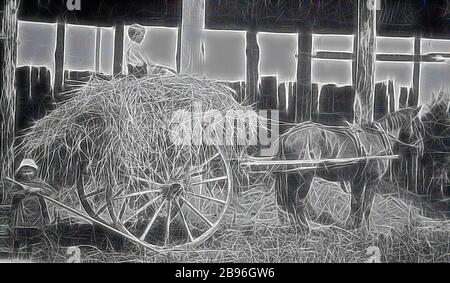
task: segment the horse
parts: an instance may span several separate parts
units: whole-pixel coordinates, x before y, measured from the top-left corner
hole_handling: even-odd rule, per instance
[[[345,226],[350,229],[358,229],[365,218],[367,225],[371,210],[376,188],[389,168],[390,161],[384,157],[406,152],[409,147],[420,147],[420,139],[413,144],[400,141],[399,135],[406,132],[413,136],[419,113],[422,108],[406,108],[393,113],[377,121],[369,123],[351,124],[344,126],[328,126],[312,122],[306,122],[297,125],[279,137],[280,149],[279,157],[283,160],[303,160],[313,162],[323,160],[343,160],[343,162],[322,162],[317,166],[300,170],[287,170],[279,182],[278,191],[278,200],[284,210],[294,216],[295,222],[309,229],[309,224],[305,216],[306,198],[314,177],[318,177],[333,182],[341,183],[341,188],[346,188],[345,183],[350,184],[351,190],[351,212]]]

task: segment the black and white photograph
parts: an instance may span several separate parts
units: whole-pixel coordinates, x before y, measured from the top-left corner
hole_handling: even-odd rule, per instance
[[[168,279],[278,278],[276,266],[287,263],[450,263],[450,0],[56,0],[0,0],[0,263],[174,263],[184,267],[170,272]],[[220,267],[229,263],[240,264],[234,268]],[[182,266],[196,263],[197,269]]]

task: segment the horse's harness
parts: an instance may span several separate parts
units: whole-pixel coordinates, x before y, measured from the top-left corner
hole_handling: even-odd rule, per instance
[[[381,127],[382,126],[376,123],[362,127],[357,125],[341,126],[331,126],[319,124],[312,122],[305,122],[299,127],[295,128],[295,131],[303,130],[309,127],[315,127],[319,126],[323,129],[340,135],[345,135],[350,140],[356,151],[356,157],[390,156],[394,155],[393,148],[393,143],[397,143],[412,147],[416,147],[418,146],[406,144],[396,137],[392,135]],[[383,150],[374,154],[370,152],[364,145],[361,138],[361,135],[366,133],[375,133],[382,145]],[[359,164],[357,174],[362,174],[368,162],[368,160],[359,161]],[[292,130],[285,133],[283,136],[287,136],[292,133]]]

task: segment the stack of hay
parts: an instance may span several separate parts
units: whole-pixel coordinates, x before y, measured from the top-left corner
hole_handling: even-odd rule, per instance
[[[422,158],[421,163],[423,170],[423,187],[420,193],[425,195],[429,195],[433,200],[437,200],[441,199],[443,206],[444,213],[448,213],[448,205],[450,194],[450,176],[449,172],[450,164],[450,91],[445,91],[435,96],[432,102],[427,108],[422,118],[424,129],[423,137],[424,143],[424,154]]]

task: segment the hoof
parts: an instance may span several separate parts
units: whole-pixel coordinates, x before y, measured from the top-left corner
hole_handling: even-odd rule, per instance
[[[299,230],[307,232],[311,231],[311,228],[309,222],[306,218],[298,217],[294,217],[294,221],[293,222],[295,223],[295,227]]]

